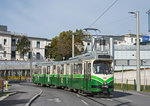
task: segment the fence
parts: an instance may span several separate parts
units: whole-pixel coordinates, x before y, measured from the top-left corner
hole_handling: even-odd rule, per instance
[[[137,88],[136,83],[136,79],[125,79],[123,80],[117,79],[114,80],[115,89],[126,90],[136,90],[136,86]],[[141,91],[145,91],[150,92],[150,85],[144,84],[146,85],[141,85]]]

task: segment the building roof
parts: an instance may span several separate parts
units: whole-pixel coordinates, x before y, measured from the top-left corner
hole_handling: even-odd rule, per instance
[[[5,32],[7,31],[0,31],[0,36],[4,36],[5,35],[6,36],[15,37],[19,38],[23,36],[26,36],[30,39],[36,39],[43,40],[52,41],[50,39],[44,38],[35,37],[31,37],[26,34],[20,33],[13,33],[9,31]]]
[[[136,34],[134,34],[128,33],[130,34],[121,35],[124,37],[136,37]],[[144,36],[146,36],[142,34],[138,36],[142,37]]]

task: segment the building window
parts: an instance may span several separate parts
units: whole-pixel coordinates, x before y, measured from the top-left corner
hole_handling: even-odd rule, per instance
[[[11,58],[16,58],[16,51],[11,51]]]
[[[16,39],[12,39],[12,46],[16,46]]]
[[[7,39],[4,39],[4,45],[6,45],[7,41]]]
[[[40,59],[40,53],[38,51],[36,54],[36,59]]]
[[[3,57],[6,57],[6,51],[4,51]]]
[[[40,41],[37,41],[37,48],[40,48]]]

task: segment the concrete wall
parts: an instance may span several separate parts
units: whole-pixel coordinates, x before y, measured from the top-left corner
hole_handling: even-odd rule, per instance
[[[127,72],[123,72],[123,83],[127,83],[126,82],[128,78],[128,84],[134,84],[134,78],[136,81],[136,71],[125,71]],[[114,75],[114,82],[117,83],[121,83],[122,79],[122,72],[115,72]],[[145,73],[146,78],[145,76],[146,81],[145,79],[146,82],[146,85],[150,85],[150,69],[146,69],[145,71],[146,75]],[[141,70],[141,84],[144,85],[144,70]]]

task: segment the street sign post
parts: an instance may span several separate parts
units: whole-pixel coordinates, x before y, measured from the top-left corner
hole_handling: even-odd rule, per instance
[[[149,40],[149,36],[143,36],[142,38],[142,42],[150,41]]]

